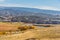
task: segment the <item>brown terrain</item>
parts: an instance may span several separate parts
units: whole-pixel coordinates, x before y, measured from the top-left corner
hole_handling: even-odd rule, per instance
[[[39,25],[32,25],[32,26],[24,23],[19,23],[17,22],[17,23],[9,23],[7,22],[8,23],[0,22],[0,30],[1,32],[0,32],[0,40],[60,40],[60,24],[39,24]],[[18,27],[20,27],[20,29],[21,29],[21,27],[23,27],[23,29],[22,30],[16,31],[15,30],[18,30]],[[10,34],[7,33],[3,33],[3,32],[9,32]],[[29,28],[30,26],[35,28]],[[12,32],[9,32],[10,29]],[[27,25],[29,26],[28,28]],[[13,34],[12,32],[14,32]],[[18,32],[17,34],[16,32]],[[42,26],[40,27],[40,26]],[[24,26],[24,27],[23,26]],[[14,31],[13,30],[14,30]],[[2,34],[1,34],[2,33]],[[3,34],[3,35],[2,35]]]

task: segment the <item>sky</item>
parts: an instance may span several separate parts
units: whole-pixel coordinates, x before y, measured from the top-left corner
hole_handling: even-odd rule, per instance
[[[4,6],[11,7],[22,7],[35,8],[48,10],[55,10],[60,11],[60,0],[0,0],[0,6]]]

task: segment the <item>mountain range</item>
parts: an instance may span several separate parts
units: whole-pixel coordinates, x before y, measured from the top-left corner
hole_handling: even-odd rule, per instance
[[[59,23],[60,23],[60,11],[48,10],[39,9],[33,8],[20,7],[0,7],[0,21],[7,21],[18,22],[22,21],[23,22],[30,22],[37,23],[35,22],[40,23],[47,23],[45,22],[50,23],[54,23],[52,22],[56,23],[54,22]]]

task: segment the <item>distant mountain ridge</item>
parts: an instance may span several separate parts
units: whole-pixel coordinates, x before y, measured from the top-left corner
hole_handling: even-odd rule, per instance
[[[24,12],[29,12],[40,13],[51,14],[60,14],[60,11],[50,10],[46,10],[34,8],[30,8],[20,7],[0,7],[0,10],[12,10],[20,12],[19,11],[21,12],[26,11]]]
[[[59,20],[60,20],[60,11],[53,11],[53,10],[43,10],[43,9],[36,9],[36,8],[25,8],[25,7],[0,7],[0,21],[12,21],[12,22],[20,22],[20,21],[23,21],[23,22],[46,23],[47,22],[47,23],[51,23],[53,19],[55,23],[55,20],[57,21],[60,22]],[[57,14],[56,16],[55,14]],[[54,20],[54,19],[56,19]],[[35,21],[34,21],[35,20]]]

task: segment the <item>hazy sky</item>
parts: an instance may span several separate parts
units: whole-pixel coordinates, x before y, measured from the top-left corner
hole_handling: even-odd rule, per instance
[[[24,7],[35,8],[42,9],[55,10],[59,10],[60,12],[60,0],[0,0],[0,6],[4,6],[13,7]]]

